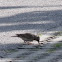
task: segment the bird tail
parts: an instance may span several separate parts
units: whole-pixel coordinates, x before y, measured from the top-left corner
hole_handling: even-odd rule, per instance
[[[17,37],[19,37],[23,34],[16,34]]]
[[[16,36],[10,36],[13,37],[19,37],[19,34],[14,35]]]
[[[17,36],[10,36],[13,37],[19,37]]]

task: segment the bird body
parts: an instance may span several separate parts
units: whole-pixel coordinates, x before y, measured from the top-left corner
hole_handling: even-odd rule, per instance
[[[25,33],[23,34],[15,34],[17,35],[13,37],[16,37],[23,38],[21,39],[25,41],[23,42],[30,42],[34,40],[38,41],[39,44],[39,36],[34,35],[34,34],[29,33]]]

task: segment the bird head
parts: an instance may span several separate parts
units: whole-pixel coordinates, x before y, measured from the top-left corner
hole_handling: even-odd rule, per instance
[[[39,42],[40,38],[39,37],[39,35],[36,40]]]
[[[37,41],[40,42],[40,37],[41,39],[42,34],[39,34],[37,35],[38,37]]]

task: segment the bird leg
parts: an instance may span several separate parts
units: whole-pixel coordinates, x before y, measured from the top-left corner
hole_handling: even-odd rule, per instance
[[[27,45],[31,44],[33,44],[28,41],[24,41],[24,43],[29,44]]]
[[[29,40],[27,43],[29,45],[33,43],[30,43]]]

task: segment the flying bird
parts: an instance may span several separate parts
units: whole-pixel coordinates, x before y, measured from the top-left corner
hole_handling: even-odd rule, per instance
[[[22,39],[22,41],[23,39],[25,43],[28,42],[28,43],[34,40],[35,40],[39,43],[40,38],[39,37],[39,36],[29,33],[25,33],[23,34],[16,34],[16,36],[11,36],[14,37],[18,37]]]

